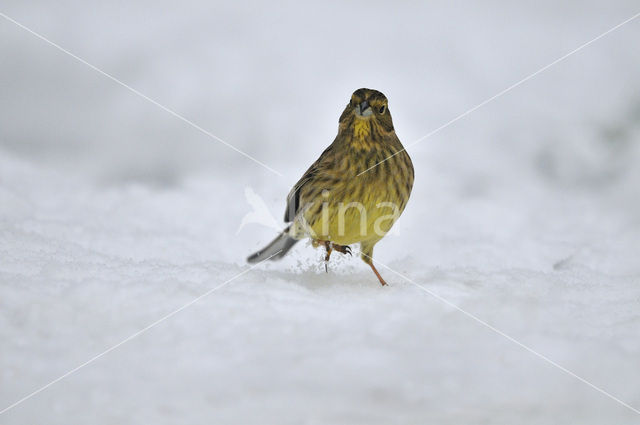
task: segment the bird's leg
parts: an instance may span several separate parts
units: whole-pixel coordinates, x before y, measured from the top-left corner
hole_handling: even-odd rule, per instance
[[[343,254],[348,254],[351,256],[352,254],[350,246],[346,245],[339,245],[333,244],[332,246],[334,250]]]
[[[373,263],[373,259],[371,255],[372,254],[372,250],[368,250],[369,254],[365,253],[361,247],[361,257],[364,262],[369,265],[378,279],[382,286],[387,286],[387,284],[380,274],[377,270]]]
[[[328,273],[328,264],[332,250],[332,243],[329,241],[324,241],[324,245],[326,250],[325,261],[325,272]]]
[[[375,267],[373,261],[373,246],[366,244],[361,243],[360,250],[361,258],[365,263],[369,265],[378,279],[382,286],[387,286],[387,284]]]
[[[370,262],[368,262],[368,263],[379,280],[382,286],[387,286],[387,284],[383,278],[381,276],[374,265],[372,261]]]

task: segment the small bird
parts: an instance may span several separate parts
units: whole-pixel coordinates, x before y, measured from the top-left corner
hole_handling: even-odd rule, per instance
[[[386,96],[377,90],[362,88],[355,91],[339,120],[338,134],[333,142],[308,169],[288,194],[284,220],[289,226],[267,246],[247,258],[248,263],[256,263],[268,259],[273,260],[282,258],[298,240],[309,237],[314,247],[325,246],[325,269],[333,250],[351,255],[350,245],[360,243],[360,258],[370,266],[382,285],[387,285],[373,263],[373,247],[391,228],[404,209],[410,196],[414,180],[414,170],[410,157],[403,147],[395,132]]]

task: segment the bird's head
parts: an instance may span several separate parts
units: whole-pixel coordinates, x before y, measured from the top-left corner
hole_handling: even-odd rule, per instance
[[[393,122],[388,107],[388,100],[384,94],[376,90],[366,88],[362,88],[355,91],[341,116],[339,121],[341,130],[351,130],[356,135],[364,137],[376,135],[372,133],[382,134],[393,131]]]

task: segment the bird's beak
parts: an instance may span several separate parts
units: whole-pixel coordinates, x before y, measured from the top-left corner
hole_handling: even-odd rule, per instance
[[[358,105],[356,107],[356,111],[357,115],[364,117],[370,116],[373,113],[368,102],[368,101],[365,100]]]

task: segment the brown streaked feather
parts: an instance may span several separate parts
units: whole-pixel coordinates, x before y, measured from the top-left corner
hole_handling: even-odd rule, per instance
[[[320,174],[322,169],[327,161],[328,158],[333,156],[332,152],[334,145],[333,143],[324,150],[320,156],[307,170],[300,179],[294,186],[289,193],[287,197],[287,204],[284,217],[284,221],[287,223],[293,221],[300,208],[300,195],[304,186],[311,181],[312,181]]]

